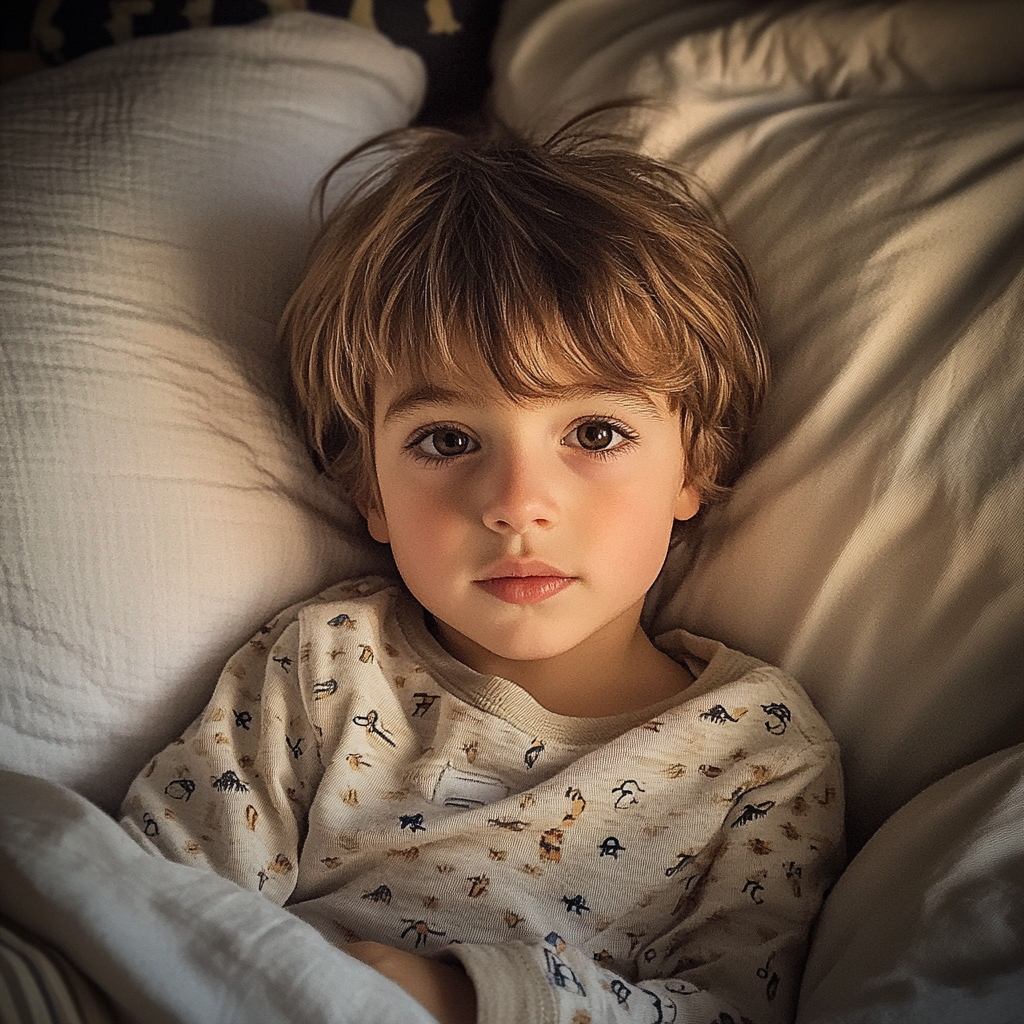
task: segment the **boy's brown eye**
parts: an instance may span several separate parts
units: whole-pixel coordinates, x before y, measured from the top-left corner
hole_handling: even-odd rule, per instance
[[[582,448],[593,451],[605,449],[612,444],[616,431],[607,423],[594,422],[581,425],[576,431],[576,438]]]
[[[442,429],[433,432],[425,437],[420,443],[421,449],[431,455],[446,457],[451,457],[463,454],[470,450],[473,443],[470,437],[463,432],[452,429]]]

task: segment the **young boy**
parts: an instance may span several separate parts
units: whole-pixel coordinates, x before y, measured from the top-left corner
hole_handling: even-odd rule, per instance
[[[351,580],[282,613],[228,662],[205,713],[135,781],[123,805],[124,828],[167,858],[207,867],[283,905],[407,990],[441,1021],[533,1022],[786,1021],[793,1015],[808,930],[842,857],[842,787],[837,745],[800,687],[779,670],[680,629],[651,641],[638,624],[645,596],[663,565],[673,526],[725,492],[767,380],[751,285],[742,261],[673,171],[647,159],[580,140],[568,129],[543,145],[417,129],[369,146],[387,158],[329,218],[282,324],[311,447],[350,490],[377,541],[390,544],[401,580]]]

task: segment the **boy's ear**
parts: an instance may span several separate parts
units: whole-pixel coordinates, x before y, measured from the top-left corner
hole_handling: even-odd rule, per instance
[[[674,518],[678,520],[687,520],[692,518],[699,510],[701,503],[701,496],[698,490],[691,485],[684,485],[681,489],[677,498],[674,511]]]
[[[378,507],[378,503],[372,499],[368,501],[361,499],[357,499],[356,506],[366,521],[370,535],[375,540],[381,543],[389,543],[390,537],[385,517]]]
[[[375,499],[355,498],[355,506],[362,517],[367,520],[367,527],[370,531],[370,536],[380,544],[389,544],[391,540],[387,527],[387,520],[381,512]]]

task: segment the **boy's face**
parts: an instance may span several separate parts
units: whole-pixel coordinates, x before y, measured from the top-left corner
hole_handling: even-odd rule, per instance
[[[679,419],[660,397],[642,398],[577,386],[543,402],[509,400],[487,369],[468,367],[465,374],[417,379],[406,373],[379,381],[375,403],[375,461],[382,507],[365,510],[372,537],[391,546],[397,566],[412,595],[435,617],[443,645],[471,667],[480,669],[479,648],[500,658],[518,661],[552,658],[585,643],[630,634],[636,629],[644,597],[663,565],[674,519],[689,519],[699,508],[699,495],[686,483]]]

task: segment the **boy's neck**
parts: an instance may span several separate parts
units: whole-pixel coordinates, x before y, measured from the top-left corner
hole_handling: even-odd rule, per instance
[[[674,661],[655,647],[639,625],[640,604],[582,643],[560,655],[536,660],[512,660],[499,657],[438,620],[427,617],[435,637],[450,654],[479,673],[508,679],[526,691],[542,706],[553,713],[573,717],[604,717],[632,712],[657,703],[682,692],[695,679],[688,669]]]

